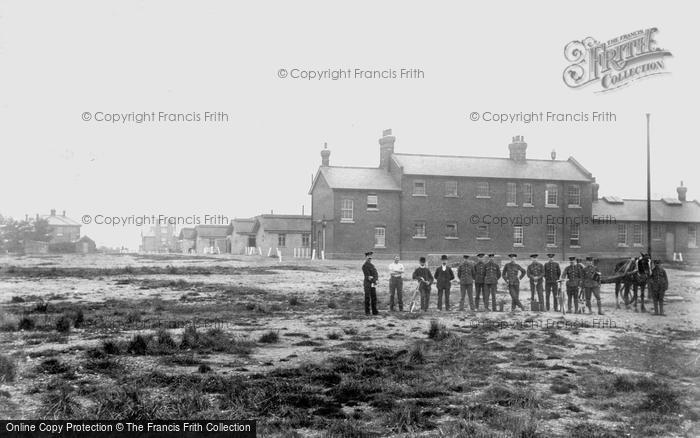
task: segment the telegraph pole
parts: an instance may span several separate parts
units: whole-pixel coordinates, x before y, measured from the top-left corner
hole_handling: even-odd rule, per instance
[[[651,223],[651,183],[650,160],[650,114],[646,112],[647,126],[647,240],[648,246],[647,253],[651,259],[652,254]]]

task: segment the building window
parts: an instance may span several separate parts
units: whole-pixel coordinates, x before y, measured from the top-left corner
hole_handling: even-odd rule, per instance
[[[554,184],[547,184],[546,187],[545,194],[546,206],[558,206],[558,186]]]
[[[480,240],[486,239],[490,239],[489,230],[489,229],[488,225],[478,225],[477,228],[477,239]]]
[[[641,246],[643,242],[642,239],[642,225],[640,224],[633,224],[633,234],[632,239],[633,245],[637,246]]]
[[[506,201],[507,205],[517,205],[516,192],[516,183],[512,183],[508,182],[506,188]]]
[[[572,247],[576,247],[580,246],[580,224],[571,224],[570,229],[570,246]]]
[[[581,204],[581,199],[580,186],[576,185],[570,185],[568,188],[568,205],[571,206],[580,206]]]
[[[618,224],[617,231],[617,242],[618,246],[626,246],[627,244],[627,225],[625,224]]]
[[[556,246],[557,236],[557,228],[556,224],[547,224],[546,237],[546,245],[552,247]]]
[[[653,224],[652,227],[652,239],[655,240],[660,240],[663,238],[664,232],[664,225],[662,224]]]
[[[446,222],[445,234],[445,238],[451,239],[455,239],[458,238],[457,229],[457,223],[455,222],[448,222],[447,224]]]
[[[524,235],[523,226],[521,225],[517,225],[513,227],[513,238],[514,246],[523,246],[524,239]]]
[[[453,180],[450,180],[445,182],[445,196],[448,197],[457,197],[458,195],[458,182]]]
[[[523,205],[533,205],[533,197],[532,184],[528,183],[524,183],[526,184],[523,184]]]
[[[341,206],[341,222],[352,222],[354,218],[353,213],[353,200],[349,199],[343,199]]]
[[[302,234],[302,247],[310,247],[310,234]]]
[[[285,247],[286,245],[286,234],[278,234],[278,247]]]
[[[375,227],[374,240],[374,244],[375,248],[384,248],[385,246],[386,231],[385,227]]]
[[[476,197],[481,198],[486,198],[490,197],[489,183],[487,182],[478,182],[477,185],[477,192]]]
[[[697,248],[697,225],[695,224],[689,224],[688,227],[688,247],[691,248]]]
[[[417,180],[413,182],[413,195],[416,196],[426,196],[426,184],[424,180]]]
[[[426,226],[425,222],[415,222],[414,225],[414,233],[413,237],[416,238],[426,238]]]
[[[378,208],[378,196],[375,194],[369,194],[367,197],[367,209],[370,210],[377,210]]]

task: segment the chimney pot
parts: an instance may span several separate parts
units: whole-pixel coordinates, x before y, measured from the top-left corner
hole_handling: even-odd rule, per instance
[[[593,201],[597,201],[599,198],[599,185],[598,183],[594,183],[591,185],[592,189],[592,199]]]
[[[524,142],[524,136],[518,135],[513,137],[513,142],[509,146],[509,156],[511,160],[524,162],[526,159],[526,155],[527,143]]]
[[[392,134],[392,129],[385,129],[382,134],[382,138],[379,139],[380,149],[380,159],[379,168],[388,169],[391,156],[394,152],[394,145],[396,138]]]
[[[65,217],[66,216],[66,212],[64,209],[62,212],[62,216]]]
[[[556,160],[556,151],[553,149],[551,152],[551,158],[552,160]]]
[[[679,187],[677,187],[678,199],[680,201],[685,202],[686,200],[687,191],[687,187],[684,186],[683,181],[681,181]]]
[[[328,150],[326,141],[325,143],[324,141],[324,149],[321,151],[322,163],[321,165],[326,167],[330,165],[329,164],[330,150]]]

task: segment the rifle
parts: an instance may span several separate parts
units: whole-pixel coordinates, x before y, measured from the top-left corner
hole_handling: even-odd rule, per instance
[[[566,280],[564,279],[560,279],[556,281],[558,285],[557,292],[557,297],[559,302],[560,310],[563,317],[566,313],[565,308],[565,294],[566,296],[564,289],[563,290],[562,285]]]
[[[420,292],[420,288],[421,284],[424,284],[431,285],[431,283],[427,282],[424,278],[420,277],[420,280],[412,296],[411,301],[409,308],[409,313],[412,313],[415,308],[417,304],[417,300],[419,296]]]

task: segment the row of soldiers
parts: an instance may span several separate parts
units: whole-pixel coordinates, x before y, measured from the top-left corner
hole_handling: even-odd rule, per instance
[[[458,278],[461,292],[459,310],[464,310],[466,298],[471,311],[479,310],[480,300],[483,296],[484,311],[496,310],[496,292],[498,281],[502,278],[506,283],[511,299],[511,312],[517,308],[525,310],[519,298],[520,281],[527,275],[530,281],[531,299],[534,303],[537,292],[538,312],[543,307],[550,311],[550,297],[556,312],[563,303],[559,303],[557,297],[558,283],[565,280],[569,313],[572,309],[572,301],[578,313],[579,289],[585,295],[587,307],[591,313],[591,297],[595,296],[598,307],[598,313],[602,314],[600,298],[600,274],[593,265],[591,257],[587,258],[585,267],[574,257],[569,257],[570,265],[562,271],[553,254],[547,254],[548,260],[545,264],[538,262],[538,254],[531,254],[532,261],[526,270],[517,263],[517,254],[509,254],[510,260],[502,269],[494,259],[495,254],[476,254],[477,261],[473,262],[468,255],[464,255],[464,260],[458,267],[456,277],[451,267],[447,265],[448,256],[441,256],[441,265],[433,273],[426,265],[425,256],[419,259],[420,266],[413,272],[412,278],[417,281],[420,294],[420,308],[424,311],[428,310],[432,284],[436,283],[438,312],[442,310],[444,300],[445,310],[450,310],[450,292],[452,281]],[[376,299],[376,286],[379,274],[371,262],[373,253],[367,251],[365,264],[363,265],[365,300],[365,314],[377,314]],[[394,310],[397,300],[399,311],[403,311],[403,277],[404,268],[397,256],[389,266],[390,278],[390,310]]]

